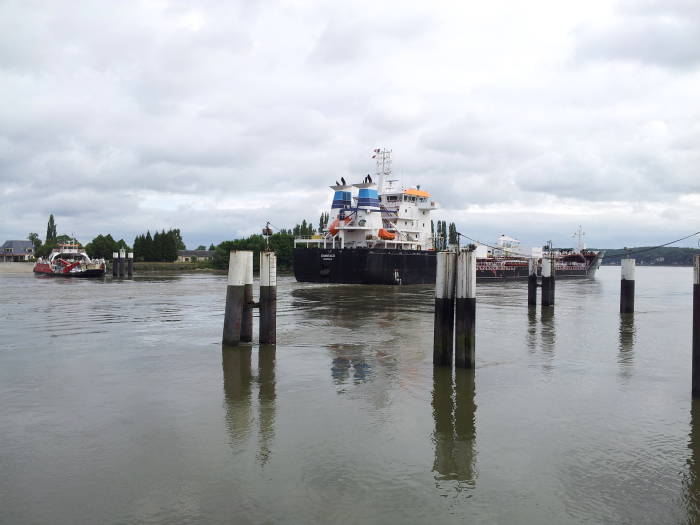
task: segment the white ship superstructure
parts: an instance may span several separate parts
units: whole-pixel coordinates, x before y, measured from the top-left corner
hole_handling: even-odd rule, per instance
[[[432,200],[430,194],[419,187],[411,188],[399,187],[397,179],[392,178],[391,165],[391,150],[375,149],[373,153],[377,166],[374,178],[370,175],[365,176],[361,183],[347,184],[342,177],[340,183],[329,187],[335,191],[329,215],[329,224],[320,234],[311,238],[295,238],[295,246],[302,244],[328,248],[378,248],[410,250],[434,250],[434,240],[431,228],[430,212],[438,208],[438,203]]]

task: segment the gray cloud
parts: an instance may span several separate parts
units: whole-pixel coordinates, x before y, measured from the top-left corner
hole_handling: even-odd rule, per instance
[[[579,59],[606,61],[616,60],[645,63],[663,67],[695,68],[700,62],[700,8],[698,3],[693,1],[630,1],[622,2],[618,15],[610,23],[598,25],[585,25],[578,29],[576,54]]]
[[[330,203],[328,185],[341,176],[356,181],[374,168],[369,152],[378,145],[394,148],[394,170],[405,184],[420,184],[444,205],[437,218],[456,220],[465,231],[536,238],[564,235],[581,223],[602,242],[618,242],[611,220],[622,229],[636,221],[646,232],[683,232],[699,217],[700,115],[695,103],[700,82],[695,71],[698,10],[692,2],[621,2],[611,19],[573,20],[530,5],[517,24],[496,6],[443,4],[423,8],[367,3],[352,5],[232,2],[36,3],[7,1],[0,7],[0,239],[24,237],[30,230],[44,234],[48,213],[56,214],[60,232],[74,232],[84,241],[101,232],[129,239],[146,229],[181,227],[190,246],[258,231],[265,219],[286,228],[304,218],[314,220]]]

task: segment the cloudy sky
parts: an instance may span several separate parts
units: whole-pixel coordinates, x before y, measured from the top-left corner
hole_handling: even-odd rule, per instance
[[[488,242],[505,232],[535,246],[551,238],[559,245],[571,244],[571,233],[582,224],[590,246],[613,247],[660,243],[700,230],[700,2],[693,0],[586,1],[390,2],[240,1],[0,1],[0,240],[23,238],[32,230],[44,236],[49,212],[55,215],[59,233],[73,233],[86,242],[100,232],[131,240],[142,230],[180,227],[189,248],[256,232],[269,220],[279,228],[317,217],[331,203],[328,185],[341,176],[356,182],[373,169],[372,148],[392,148],[395,171],[405,186],[420,184],[442,204],[435,218],[456,222],[460,231]]]

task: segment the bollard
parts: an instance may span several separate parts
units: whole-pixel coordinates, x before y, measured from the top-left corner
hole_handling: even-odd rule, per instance
[[[694,275],[693,298],[693,317],[692,340],[692,389],[693,397],[700,398],[700,255],[694,255]]]
[[[620,307],[620,313],[634,313],[635,285],[635,259],[621,259],[621,284]]]
[[[260,252],[260,301],[259,324],[259,339],[261,344],[276,344],[276,256],[274,252]]]
[[[247,257],[249,252],[232,250],[230,253],[227,284],[226,301],[222,342],[226,345],[234,346],[239,344],[241,336],[242,312],[244,297],[245,278],[247,266]]]
[[[118,269],[119,264],[118,257],[118,252],[113,252],[112,265],[112,273],[113,277],[117,277],[118,275],[119,267]]]
[[[243,342],[251,342],[253,338],[253,257],[253,252],[246,252],[246,268],[245,273],[244,296],[242,310],[241,333],[240,340]]]
[[[433,365],[452,365],[454,321],[454,304],[456,253],[443,251],[437,253],[436,272],[434,338]]]
[[[531,257],[528,261],[528,306],[536,306],[537,302],[537,288],[538,284],[537,269],[537,260]]]
[[[125,276],[126,266],[126,252],[124,249],[120,249],[119,252],[119,267],[118,271],[119,277],[123,277]]]
[[[127,273],[128,277],[133,277],[133,252],[129,252],[128,254],[127,265]]]
[[[555,281],[554,258],[542,258],[542,287],[541,302],[542,306],[554,306],[554,291]]]
[[[476,253],[471,250],[459,253],[457,261],[456,307],[455,330],[455,368],[475,368],[475,325],[476,303],[475,293],[476,289]]]

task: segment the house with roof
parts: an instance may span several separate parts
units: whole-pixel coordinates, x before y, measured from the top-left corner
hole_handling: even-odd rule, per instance
[[[15,262],[28,261],[34,258],[34,246],[32,242],[28,240],[7,240],[0,248],[0,261],[5,262]]]
[[[213,256],[215,252],[214,250],[177,250],[177,262],[190,262],[205,261],[210,260]]]

